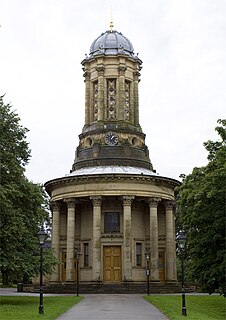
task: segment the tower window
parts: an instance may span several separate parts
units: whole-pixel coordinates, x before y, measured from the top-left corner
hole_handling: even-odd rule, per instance
[[[84,243],[84,267],[89,267],[89,245],[88,243]]]
[[[141,266],[142,264],[142,244],[140,243],[136,243],[136,266]]]
[[[129,81],[125,81],[125,120],[129,120],[130,114],[130,83]]]
[[[108,79],[107,82],[107,118],[110,119],[116,119],[116,79]]]
[[[98,120],[98,83],[97,81],[93,83],[93,120],[96,121]]]
[[[105,213],[104,225],[104,229],[105,233],[118,232],[120,232],[120,218],[119,213]]]

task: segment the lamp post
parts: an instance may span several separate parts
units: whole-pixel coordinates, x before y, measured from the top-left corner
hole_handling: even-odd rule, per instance
[[[40,297],[39,310],[39,314],[44,314],[43,301],[43,247],[45,242],[47,238],[47,234],[44,229],[43,226],[37,234],[40,246]]]
[[[78,297],[79,295],[79,262],[80,256],[83,254],[79,252],[80,251],[76,249],[75,251],[75,255],[77,267],[77,275],[76,279],[77,277],[76,282],[76,293]]]
[[[184,231],[180,231],[178,235],[177,236],[177,241],[181,256],[181,268],[182,278],[181,282],[182,288],[182,316],[187,316],[186,306],[185,301],[185,295],[184,278],[184,256],[186,241],[186,237]]]
[[[147,285],[147,294],[150,295],[150,285],[149,281],[150,275],[150,270],[149,266],[150,254],[148,250],[146,253],[145,251],[146,265],[146,269]]]

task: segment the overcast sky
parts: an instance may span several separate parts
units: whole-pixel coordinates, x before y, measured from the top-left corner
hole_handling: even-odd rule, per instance
[[[22,124],[30,130],[27,139],[30,143],[32,157],[26,173],[31,181],[43,183],[51,179],[63,176],[69,172],[73,163],[75,150],[79,142],[78,136],[81,132],[84,124],[84,97],[85,89],[81,62],[89,52],[90,44],[102,33],[109,29],[111,6],[115,31],[119,31],[130,40],[143,63],[139,87],[140,101],[140,123],[146,136],[146,142],[154,168],[161,175],[178,179],[181,173],[190,174],[193,167],[206,165],[207,153],[202,143],[209,139],[216,140],[218,137],[214,130],[218,119],[226,117],[226,0],[220,0],[95,0],[0,0],[0,95],[5,94],[4,103],[10,102],[19,115]]]

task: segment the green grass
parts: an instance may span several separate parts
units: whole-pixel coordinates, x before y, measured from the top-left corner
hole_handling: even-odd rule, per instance
[[[54,296],[44,297],[44,314],[42,315],[39,314],[39,296],[35,297],[21,296],[0,296],[0,320],[34,320],[38,319],[49,320],[54,320],[58,318],[62,314],[75,304],[79,302],[83,298],[75,296]]]
[[[181,313],[182,304],[180,295],[151,295],[144,298],[155,306],[161,311],[171,320],[187,319],[192,320],[226,320],[226,299],[221,296],[210,296],[186,295],[186,301],[187,317],[182,316]]]

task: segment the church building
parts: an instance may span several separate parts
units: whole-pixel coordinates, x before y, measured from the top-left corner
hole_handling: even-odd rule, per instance
[[[79,275],[80,286],[97,284],[101,285],[146,284],[147,276],[151,283],[166,284],[177,283],[175,237],[174,204],[175,199],[174,190],[179,183],[177,180],[156,174],[150,161],[148,148],[145,143],[145,135],[142,130],[139,120],[139,85],[142,62],[134,52],[133,46],[129,39],[119,32],[114,30],[111,25],[110,30],[103,33],[92,42],[89,54],[82,62],[85,84],[85,120],[79,139],[79,144],[75,152],[75,158],[70,173],[62,177],[54,179],[45,183],[45,187],[51,198],[52,220],[52,247],[59,262],[50,280],[50,284],[66,285],[75,284]]]

